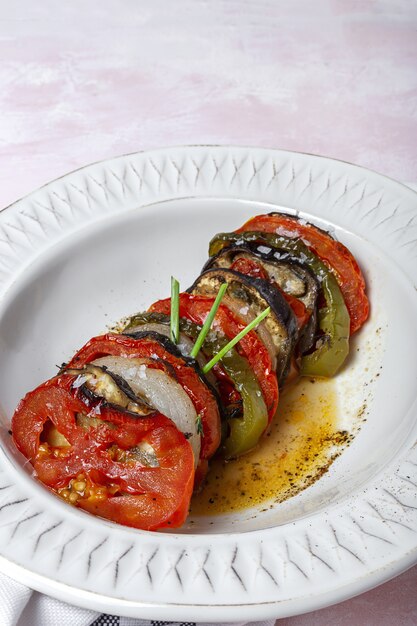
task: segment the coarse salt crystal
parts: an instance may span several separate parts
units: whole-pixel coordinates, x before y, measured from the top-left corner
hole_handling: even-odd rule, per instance
[[[261,245],[257,247],[258,251],[263,254],[269,254],[271,252],[271,248],[266,246]]]
[[[87,380],[87,377],[83,375],[79,375],[72,384],[73,388],[78,388],[82,386]]]
[[[290,257],[290,255],[288,252],[280,251],[276,251],[273,256],[278,260],[282,261]]]
[[[278,227],[276,230],[276,234],[280,236],[284,236],[290,238],[295,238],[297,235],[293,232],[281,227]]]

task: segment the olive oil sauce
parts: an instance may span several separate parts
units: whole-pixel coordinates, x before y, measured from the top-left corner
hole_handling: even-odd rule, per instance
[[[325,472],[351,438],[349,432],[338,430],[337,409],[337,397],[333,380],[302,378],[281,393],[278,411],[272,422],[268,431],[262,438],[255,449],[237,459],[226,462],[219,457],[213,460],[205,483],[201,491],[193,497],[191,505],[191,515],[214,515],[234,512],[255,506],[267,508],[288,498],[295,495],[314,482]]]

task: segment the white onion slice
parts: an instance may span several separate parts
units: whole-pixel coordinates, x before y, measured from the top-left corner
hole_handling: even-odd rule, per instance
[[[190,434],[189,441],[192,447],[196,465],[199,458],[201,443],[201,438],[197,431],[197,415],[193,403],[180,384],[163,371],[147,367],[143,360],[116,356],[108,356],[94,360],[93,364],[101,367],[105,367],[111,372],[122,377],[130,386],[135,394],[144,398],[152,407],[173,421],[181,432]]]
[[[129,333],[145,331],[153,331],[170,338],[170,327],[165,324],[154,322],[150,322],[127,329]],[[180,331],[179,340],[177,347],[183,356],[189,357],[194,346],[194,341]],[[196,360],[202,370],[204,366],[208,361],[200,351],[196,358]],[[216,389],[216,380],[212,372],[210,371],[205,376],[208,382]]]

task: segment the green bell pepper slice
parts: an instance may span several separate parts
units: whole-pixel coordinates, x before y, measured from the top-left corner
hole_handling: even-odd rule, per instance
[[[253,448],[258,442],[268,424],[268,411],[258,382],[248,361],[233,348],[221,358],[221,364],[224,369],[241,395],[243,406],[243,417],[232,417],[227,420],[224,438],[222,444],[223,451],[226,458],[230,458],[239,456]],[[213,333],[209,333],[203,346],[203,350],[207,356],[211,358],[221,350],[228,341],[223,338],[219,338]]]

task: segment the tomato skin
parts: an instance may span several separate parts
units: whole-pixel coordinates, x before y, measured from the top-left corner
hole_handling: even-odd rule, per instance
[[[219,362],[213,367],[213,373],[216,378],[216,382],[217,388],[223,407],[226,407],[226,415],[241,406],[242,402],[241,396],[227,373]]]
[[[193,479],[190,475],[184,489],[183,498],[174,514],[168,517],[166,513],[167,505],[167,496],[165,495],[147,493],[139,495],[125,495],[96,501],[81,500],[78,506],[84,510],[94,515],[99,516],[124,525],[145,530],[152,531],[167,527],[172,528],[178,528],[185,522],[189,509],[189,505],[193,487]]]
[[[281,214],[259,215],[251,219],[235,232],[256,231],[262,231],[290,237],[299,237],[327,266],[334,274],[341,290],[350,316],[350,330],[351,334],[355,332],[362,326],[369,316],[369,302],[365,292],[365,281],[360,268],[356,260],[349,250],[342,244],[334,239],[327,233],[312,224],[305,224],[293,217]]]
[[[209,468],[209,464],[208,460],[201,460],[195,471],[194,484],[193,488],[194,492],[199,492],[203,485]]]
[[[181,358],[177,357],[166,351],[158,341],[146,338],[136,339],[122,335],[110,333],[105,335],[92,338],[86,345],[77,352],[68,365],[69,369],[80,367],[102,356],[112,355],[130,358],[139,358],[156,356],[157,358],[167,362],[174,368],[177,379],[192,401],[197,412],[201,417],[204,435],[201,439],[201,448],[200,455],[202,459],[210,458],[219,447],[221,435],[220,416],[217,402],[210,390],[200,379],[194,369]],[[155,362],[157,368],[158,361]]]
[[[271,359],[266,348],[255,332],[251,331],[242,339],[236,347],[242,356],[246,357],[260,385],[268,412],[269,422],[277,410],[279,393],[277,379],[272,367]],[[201,325],[205,320],[214,302],[214,298],[194,295],[187,293],[182,293],[179,300],[180,304],[179,315]],[[226,306],[220,304],[213,323],[213,328],[217,328],[223,332],[229,340],[234,337],[245,328],[246,324],[238,319]],[[154,303],[148,310],[168,314],[170,310],[170,298]]]
[[[167,526],[175,527],[181,525],[186,518],[194,480],[194,458],[191,446],[184,436],[169,419],[158,413],[146,418],[130,418],[126,421],[124,413],[115,409],[104,407],[100,414],[93,413],[103,421],[96,427],[85,430],[78,425],[75,418],[77,413],[88,413],[89,409],[70,389],[75,377],[62,375],[50,380],[26,395],[17,408],[12,420],[12,430],[15,443],[19,450],[31,461],[38,479],[54,492],[65,487],[81,473],[98,486],[116,485],[121,493],[116,496],[107,495],[101,499],[90,497],[77,499],[77,506],[113,521],[145,530],[154,530]],[[109,452],[109,447],[115,445],[122,451],[136,446],[146,441],[153,448],[159,463],[158,467],[148,467],[133,459],[126,462],[115,461]],[[53,448],[48,452],[40,451],[40,438],[45,422],[50,419],[71,445],[58,450],[64,454],[55,457]]]
[[[311,312],[306,307],[303,302],[281,290],[282,295],[286,300],[290,306],[297,320],[298,328],[300,330],[302,329],[311,317]]]
[[[36,457],[40,443],[40,437],[45,423],[50,417],[58,430],[70,441],[75,435],[76,430],[73,415],[86,409],[83,403],[72,397],[68,390],[71,382],[70,378],[64,379],[58,377],[48,381],[33,391],[26,394],[17,407],[12,419],[12,430],[14,440],[19,450],[33,463]],[[47,404],[52,405],[54,415],[49,415]]]
[[[248,276],[255,278],[259,278],[265,280],[269,280],[268,274],[259,263],[254,260],[246,258],[238,258],[231,264],[230,269],[241,273]]]

